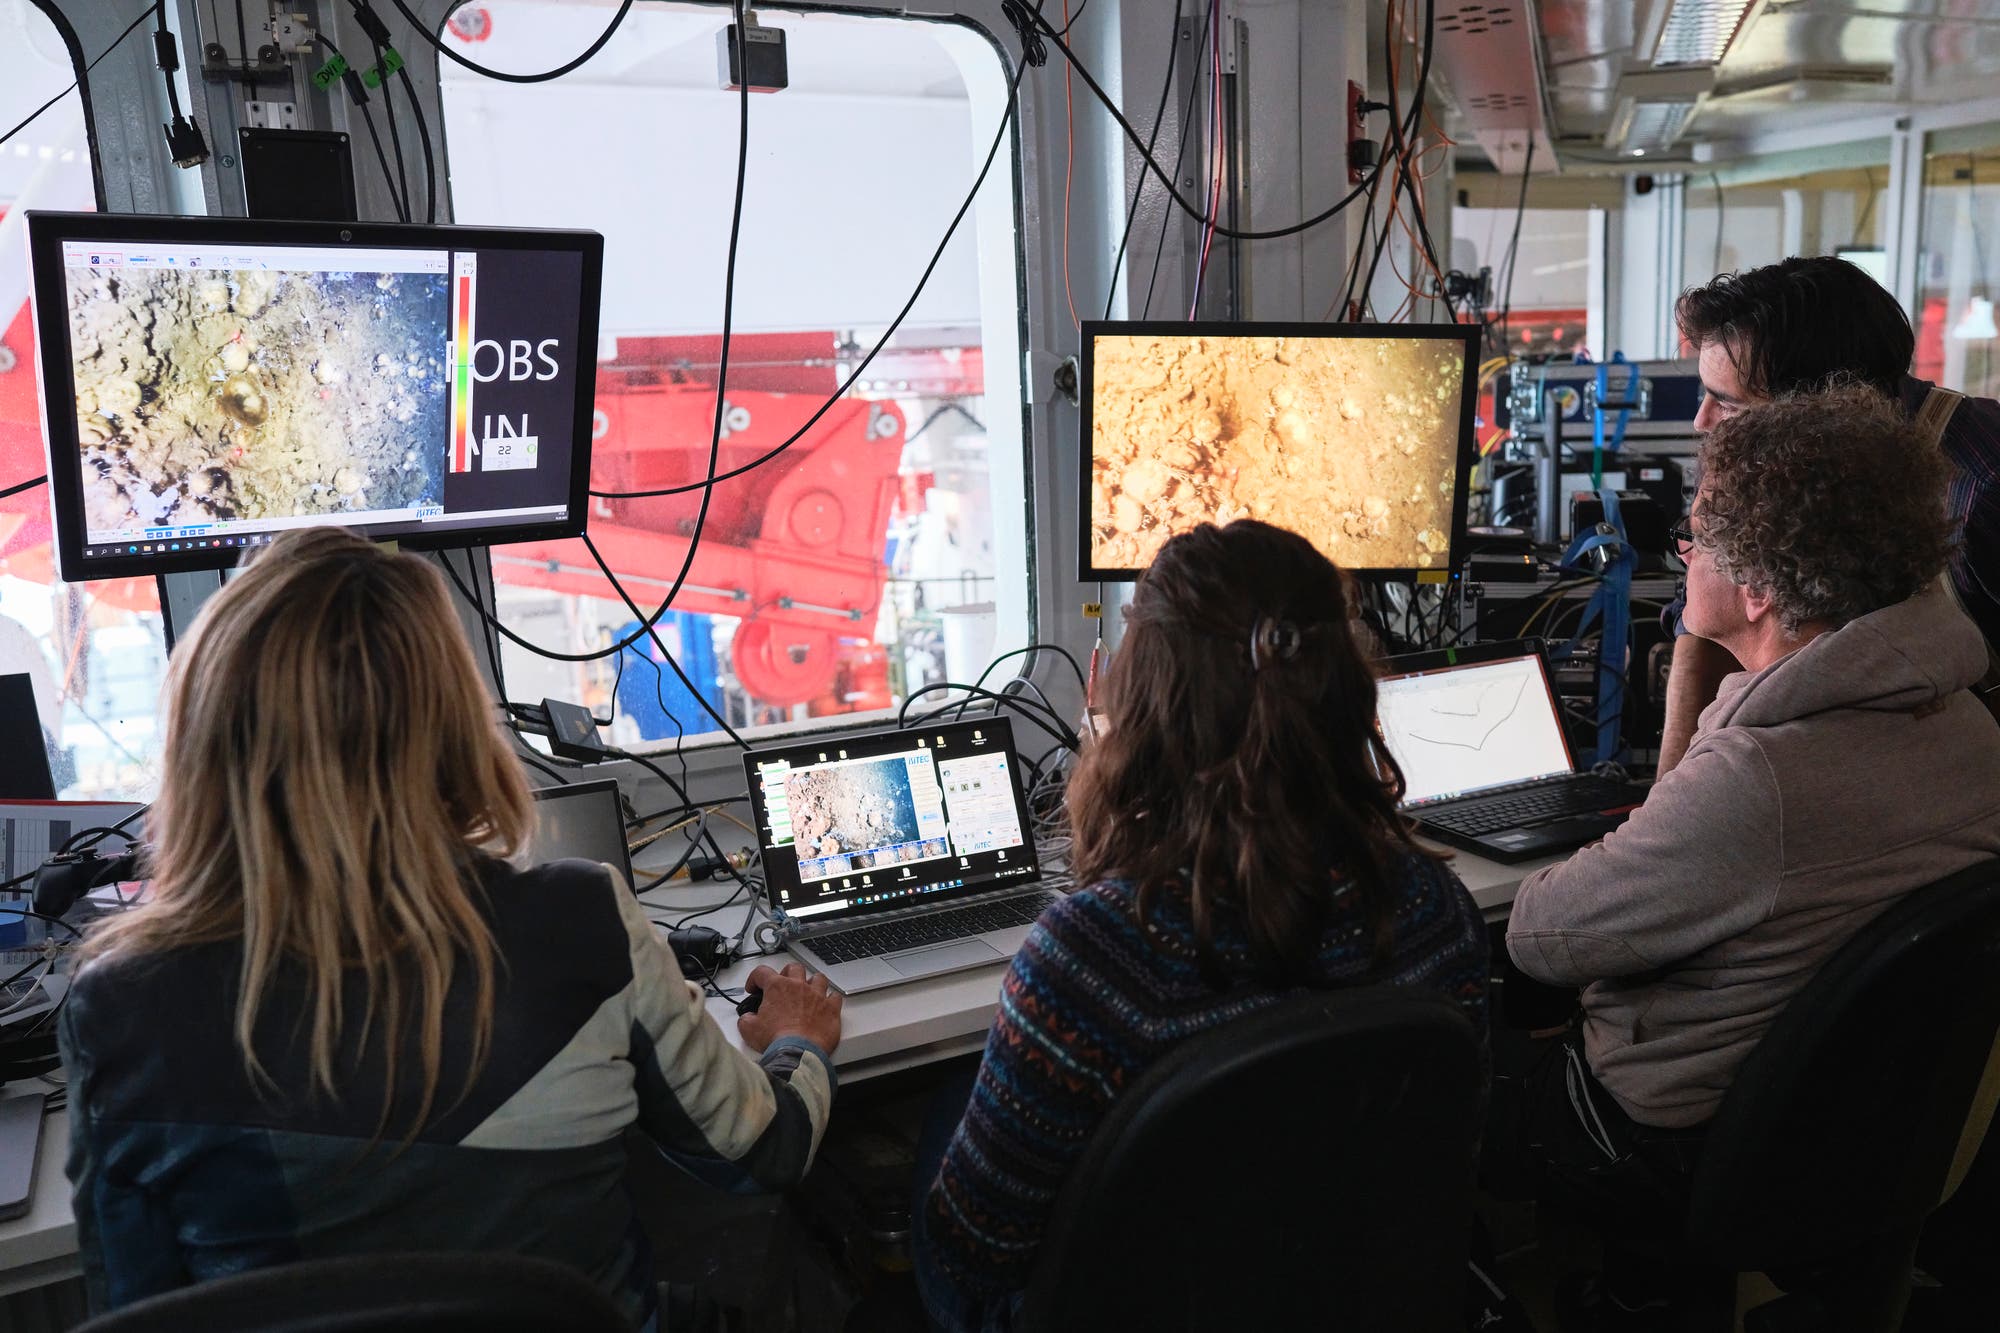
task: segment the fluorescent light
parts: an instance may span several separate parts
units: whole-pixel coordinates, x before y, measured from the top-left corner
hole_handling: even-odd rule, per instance
[[[1714,86],[1714,70],[1705,68],[1658,71],[1628,68],[1619,80],[1613,117],[1603,140],[1607,149],[1635,156],[1668,150],[1681,137]]]
[[[1714,66],[1722,62],[1733,42],[1762,9],[1765,0],[1650,0],[1642,6],[1635,27],[1634,57],[1655,68]]]

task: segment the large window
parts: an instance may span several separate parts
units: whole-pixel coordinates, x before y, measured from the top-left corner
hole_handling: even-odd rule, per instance
[[[1996,328],[1995,301],[2000,298],[2000,166],[2000,126],[1986,125],[1930,135],[1925,160],[1921,206],[1922,238],[1917,271],[1918,297],[1912,313],[1917,335],[1916,375],[1977,396],[2000,394],[2000,328]]]
[[[158,604],[151,579],[69,585],[54,576],[47,491],[37,488],[0,500],[0,674],[29,674],[60,795],[79,798],[150,798],[155,784],[158,743],[155,712],[165,656]],[[29,208],[89,209],[95,200],[80,96],[63,96],[0,148],[0,382],[0,491],[46,471],[35,384],[37,366],[27,304],[28,274],[21,213]],[[70,57],[51,20],[26,0],[0,0],[0,132],[12,127],[75,81]]]
[[[792,727],[811,718],[881,712],[928,683],[976,678],[994,652],[1028,641],[1029,615],[1012,143],[1003,143],[995,166],[908,317],[850,391],[775,461],[716,485],[686,580],[660,629],[697,691],[737,728]],[[706,474],[716,396],[727,243],[738,148],[739,97],[718,89],[717,48],[726,6],[664,2],[637,7],[599,57],[555,84],[505,85],[446,64],[443,92],[454,217],[459,222],[593,227],[607,238],[593,479],[603,492],[698,487]],[[970,190],[1003,119],[1007,75],[993,46],[965,26],[895,17],[759,8],[762,23],[786,30],[790,87],[752,100],[720,469],[738,467],[790,439],[834,394],[894,320]],[[494,548],[497,607],[508,627],[547,648],[581,653],[628,638],[637,623],[578,541]],[[558,697],[616,709],[612,739],[631,745],[714,731],[715,725],[644,639],[618,661],[560,664],[507,645],[503,667],[511,699]],[[686,560],[702,497],[697,489],[674,495],[594,501],[592,538],[644,611],[657,607]],[[540,68],[602,27],[605,7],[554,0],[507,0],[460,7],[445,39],[479,62],[507,71]]]
[[[1844,255],[1862,266],[1887,285],[1890,265],[1882,244],[1890,207],[1883,202],[1889,179],[1889,149],[1886,139],[1841,146],[1842,165],[1802,171],[1780,159],[1754,166],[1686,177],[1683,270],[1688,285],[1704,283],[1713,275],[1769,265],[1791,255]]]

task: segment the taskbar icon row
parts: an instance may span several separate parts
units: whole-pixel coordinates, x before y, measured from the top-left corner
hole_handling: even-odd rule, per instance
[[[247,548],[270,544],[275,534],[263,533],[242,536],[190,538],[89,547],[84,550],[85,557],[107,557],[121,555],[151,555],[215,549]]]

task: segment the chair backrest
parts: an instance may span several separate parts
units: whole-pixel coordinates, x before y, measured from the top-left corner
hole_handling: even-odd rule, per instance
[[[1416,1330],[1460,1328],[1481,1099],[1480,1046],[1459,1007],[1433,993],[1398,987],[1369,987],[1302,995],[1188,1041],[1140,1078],[1114,1104],[1058,1198],[1021,1311],[1022,1328],[1094,1330],[1341,1327]]]
[[[1811,1265],[1896,1235],[1911,1236],[1937,1204],[2000,1025],[2000,861],[1989,860],[1900,899],[1837,952],[1787,1007],[1744,1064],[1710,1127],[1691,1189],[1688,1232],[1697,1253],[1740,1270]]]
[[[550,1261],[509,1254],[461,1253],[361,1254],[281,1265],[209,1281],[140,1301],[90,1320],[77,1333],[310,1333],[548,1333],[630,1333],[631,1323],[603,1291],[577,1271]]]

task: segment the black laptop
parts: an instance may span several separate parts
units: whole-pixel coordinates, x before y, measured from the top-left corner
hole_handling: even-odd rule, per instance
[[[1566,739],[1542,645],[1536,640],[1516,640],[1389,658],[1378,683],[1377,718],[1382,737],[1407,780],[1402,809],[1433,839],[1502,862],[1521,861],[1581,848],[1617,827],[1644,799],[1645,787],[1578,772]]]

